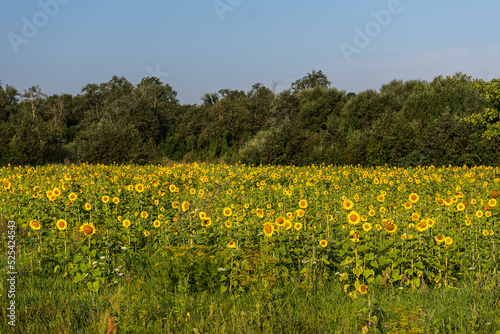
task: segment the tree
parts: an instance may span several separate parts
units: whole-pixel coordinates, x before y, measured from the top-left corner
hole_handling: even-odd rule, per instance
[[[302,78],[297,80],[291,85],[291,89],[295,91],[299,91],[312,88],[319,86],[326,88],[330,86],[331,82],[327,80],[327,76],[321,71],[317,71],[313,70],[312,73],[308,73],[307,75]]]
[[[494,79],[489,82],[486,82],[482,80],[478,80],[474,83],[474,87],[479,89],[483,94],[488,106],[477,113],[473,114],[465,119],[468,122],[482,126],[485,128],[483,135],[486,139],[500,138],[500,79]]]

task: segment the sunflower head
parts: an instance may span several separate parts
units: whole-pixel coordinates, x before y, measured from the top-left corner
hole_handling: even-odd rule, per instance
[[[86,236],[90,236],[95,234],[96,233],[96,229],[93,223],[85,223],[80,227],[80,231]]]

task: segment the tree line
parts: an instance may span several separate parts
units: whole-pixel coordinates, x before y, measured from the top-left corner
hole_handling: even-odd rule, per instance
[[[395,80],[383,85],[378,91],[368,90],[356,94],[333,88],[323,71],[313,71],[292,84],[288,89],[278,93],[259,83],[247,91],[225,89],[203,95],[199,104],[180,104],[175,89],[154,77],[146,77],[136,86],[123,77],[113,76],[109,82],[87,84],[78,95],[63,94],[45,95],[37,85],[21,93],[11,86],[0,84],[0,165],[35,165],[64,162],[115,163],[157,163],[169,160],[180,162],[208,161],[229,163],[303,165],[320,163],[342,165],[346,164],[372,166],[385,164],[404,167],[419,165],[500,165],[500,80],[483,81],[460,73],[450,76],[437,76],[430,82],[419,80]]]

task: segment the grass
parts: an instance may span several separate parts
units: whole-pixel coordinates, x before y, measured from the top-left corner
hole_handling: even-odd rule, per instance
[[[44,272],[32,274],[26,269],[19,272],[16,287],[16,327],[10,327],[5,320],[7,303],[5,278],[1,282],[1,311],[3,320],[0,326],[1,333],[107,333],[111,316],[116,324],[116,333],[365,333],[500,333],[498,277],[490,277],[480,282],[461,282],[454,288],[429,288],[425,286],[418,289],[376,286],[371,288],[368,294],[352,299],[344,293],[342,283],[336,280],[320,281],[313,284],[286,282],[272,286],[264,279],[243,293],[224,293],[208,288],[204,291],[187,277],[180,279],[174,284],[152,264],[133,278],[106,286],[97,293],[90,292],[84,285],[74,284],[69,280]]]

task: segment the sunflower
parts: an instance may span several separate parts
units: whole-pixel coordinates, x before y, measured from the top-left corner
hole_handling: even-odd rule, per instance
[[[367,293],[367,287],[364,283],[362,284],[361,284],[358,290],[361,295],[363,295]]]
[[[63,219],[59,219],[56,223],[57,228],[62,231],[66,229],[67,227],[67,222]]]
[[[76,194],[72,192],[72,194],[71,192],[68,196],[68,199],[71,201],[75,201],[77,197],[77,196]]]
[[[361,217],[360,216],[356,211],[352,211],[348,214],[347,215],[347,220],[349,224],[355,225],[359,223]]]
[[[206,216],[206,213],[202,211],[202,212],[199,213],[199,218],[203,220]]]
[[[93,223],[85,223],[80,227],[80,231],[86,235],[86,236],[90,236],[96,233],[96,231],[95,227]]]
[[[158,220],[156,220],[153,222],[153,226],[156,228],[159,228],[161,224],[162,223]]]
[[[411,193],[409,196],[409,200],[411,203],[415,203],[418,202],[419,198],[419,195],[415,193]]]
[[[227,246],[229,248],[236,248],[236,243],[233,241],[232,241],[228,243]]]
[[[483,211],[479,210],[476,212],[476,217],[479,218],[483,217],[484,213],[483,215]]]
[[[30,224],[30,227],[34,230],[40,230],[41,226],[42,225],[38,222],[40,221],[35,220],[31,220],[29,226]]]
[[[429,228],[427,220],[423,219],[422,219],[418,225],[416,227],[419,232],[422,232],[428,229]]]
[[[343,207],[345,210],[349,210],[353,208],[354,203],[352,201],[348,200],[347,200],[343,202]]]
[[[298,218],[302,218],[303,217],[305,213],[304,210],[300,209],[299,208],[296,212],[296,214]]]
[[[493,198],[488,201],[488,205],[492,208],[494,208],[496,206],[497,202],[498,201],[494,198]]]
[[[185,212],[189,210],[189,203],[185,201],[183,201],[181,207],[182,207],[182,211]]]
[[[300,200],[299,203],[299,207],[302,209],[304,209],[308,207],[308,202],[305,200]]]
[[[86,203],[84,206],[85,210],[89,211],[89,209],[90,211],[92,207],[90,203]]]
[[[193,195],[197,194],[196,193],[196,189],[192,188],[190,190],[190,194]]]
[[[397,225],[391,220],[389,220],[385,222],[384,225],[388,233],[393,233],[397,231]]]
[[[370,231],[372,229],[372,225],[369,223],[364,223],[362,226],[363,230],[366,232]]]
[[[231,228],[232,226],[232,222],[228,220],[228,222],[227,220],[224,224],[226,228]]]
[[[354,242],[359,242],[359,232],[352,230],[350,232],[351,239],[350,240]]]
[[[412,204],[409,202],[405,202],[404,204],[404,208],[407,209],[411,209],[412,208]]]
[[[383,228],[382,227],[380,224],[376,224],[375,227],[376,230],[379,231]]]
[[[135,190],[140,193],[144,191],[145,188],[144,187],[142,184],[138,184],[135,186]]]
[[[319,243],[321,247],[325,248],[328,244],[329,243],[325,240],[320,240]]]
[[[445,237],[443,236],[445,235],[439,234],[435,236],[434,239],[439,244],[443,242]]]
[[[230,208],[226,207],[223,210],[223,212],[224,216],[228,217],[232,215],[232,210]]]
[[[500,195],[500,191],[497,189],[493,189],[495,190],[491,190],[490,195],[490,197],[495,198],[499,197]]]
[[[104,195],[103,197],[102,195],[102,202],[104,203],[108,203],[109,201],[109,196]]]
[[[456,208],[457,208],[457,211],[464,211],[465,209],[465,205],[462,201],[460,204],[459,202]]]
[[[112,200],[112,201],[114,204],[118,204],[120,201],[118,197],[114,197]]]
[[[212,222],[211,218],[207,217],[205,217],[203,218],[201,223],[203,227],[209,227],[212,223]]]
[[[280,217],[277,218],[275,222],[276,225],[281,227],[282,226],[283,226],[285,222],[285,218],[280,216]]]
[[[445,246],[449,246],[453,243],[453,239],[450,237],[446,237],[445,240]]]
[[[146,230],[146,231],[143,232],[143,234],[146,238],[147,237],[150,235],[150,232]]]
[[[149,215],[146,211],[142,211],[141,214],[141,218],[144,219],[145,219],[149,217]]]
[[[376,211],[372,209],[368,211],[370,212],[369,213],[368,212],[369,216],[374,216],[376,213]]]
[[[416,221],[417,220],[421,217],[420,216],[418,213],[414,212],[411,217],[412,217],[412,219]]]
[[[53,190],[53,194],[58,197],[59,196],[61,195],[61,192],[56,186]]]
[[[466,227],[467,226],[470,226],[471,224],[471,220],[467,219],[465,222]]]
[[[128,228],[129,227],[131,223],[130,220],[126,219],[124,219],[122,223],[125,228]]]
[[[298,223],[298,222],[294,224],[294,228],[298,231],[301,230],[303,225],[301,224],[303,223]]]
[[[377,197],[377,201],[382,202],[384,202],[385,198],[384,195],[380,195]]]
[[[175,192],[176,190],[176,186],[173,184],[172,183],[169,187],[169,191],[171,192]]]
[[[267,237],[271,237],[274,233],[274,227],[270,224],[266,223],[263,228],[264,233]]]

